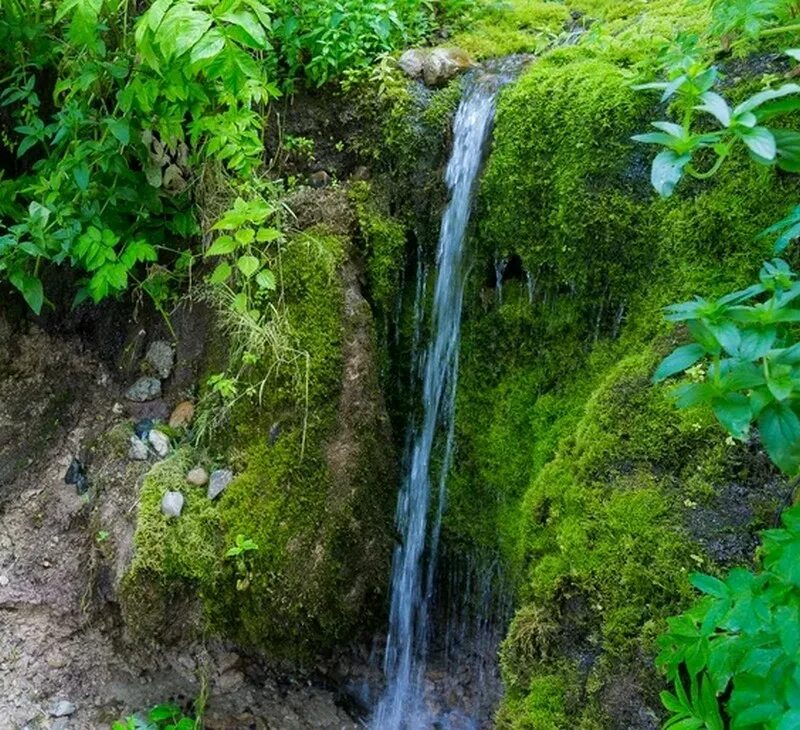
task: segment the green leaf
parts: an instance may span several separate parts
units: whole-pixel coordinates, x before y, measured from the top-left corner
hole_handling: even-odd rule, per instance
[[[782,470],[791,475],[796,473],[800,464],[800,420],[790,406],[785,403],[771,403],[763,408],[758,417],[758,425],[763,443],[772,461]]]
[[[274,241],[282,237],[282,233],[280,230],[273,228],[265,228],[263,227],[258,229],[256,237],[259,242],[265,243]]]
[[[35,314],[40,315],[44,300],[43,287],[40,279],[21,271],[12,271],[9,276],[9,280],[14,287],[19,291],[30,308]]]
[[[176,706],[167,704],[163,704],[155,707],[151,710],[148,716],[148,719],[153,722],[161,722],[175,719],[183,713],[180,708]]]
[[[276,280],[273,272],[268,269],[261,269],[256,276],[256,281],[260,288],[271,291],[276,289]]]
[[[706,574],[698,573],[692,573],[689,578],[692,585],[699,590],[709,595],[719,598],[727,597],[729,594],[729,590],[725,583],[714,577]]]
[[[792,94],[800,93],[800,85],[792,83],[781,86],[777,89],[770,89],[757,93],[736,107],[733,112],[734,117],[740,116],[746,112],[752,111],[766,102]]]
[[[244,276],[249,277],[253,276],[260,267],[260,262],[257,257],[250,255],[243,255],[237,259],[237,266]]]
[[[211,284],[220,284],[227,280],[232,275],[232,268],[229,263],[223,262],[218,265],[210,276],[209,280]]]
[[[720,123],[724,127],[729,127],[731,120],[731,110],[725,99],[715,92],[708,91],[701,95],[702,104],[695,107],[697,110],[704,111],[714,116]]]
[[[217,57],[221,53],[225,46],[225,39],[218,29],[210,28],[191,49],[190,60],[193,64]]]
[[[766,127],[754,127],[738,133],[748,147],[757,157],[767,161],[771,161],[775,159],[777,152],[777,144],[774,136]]]
[[[233,252],[238,248],[238,244],[231,236],[223,235],[218,237],[206,251],[204,255],[207,256],[215,256],[228,254]]]
[[[693,365],[698,361],[706,354],[706,350],[702,345],[694,343],[680,347],[675,350],[661,362],[653,376],[653,382],[660,382],[669,377],[684,370]]]
[[[652,164],[651,177],[651,183],[662,198],[671,196],[677,184],[682,178],[684,168],[691,159],[689,154],[679,155],[671,150],[664,150],[656,156]]]
[[[130,126],[128,121],[124,119],[110,119],[108,122],[109,129],[114,137],[123,145],[127,145],[130,140]]]
[[[89,184],[90,174],[89,167],[83,162],[73,169],[73,176],[79,189],[82,191],[86,191]]]

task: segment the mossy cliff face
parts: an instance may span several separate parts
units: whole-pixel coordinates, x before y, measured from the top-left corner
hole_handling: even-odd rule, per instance
[[[226,454],[208,455],[182,449],[150,471],[141,490],[135,557],[125,583],[125,611],[133,625],[147,625],[178,592],[197,592],[202,602],[206,627],[277,656],[301,658],[340,641],[351,641],[380,617],[390,558],[395,479],[393,450],[375,366],[375,345],[371,314],[359,290],[357,272],[350,260],[350,240],[318,228],[296,235],[285,247],[282,262],[289,323],[298,350],[308,354],[307,380],[304,363],[298,378],[288,367],[267,381],[262,401],[235,413]],[[210,468],[221,463],[231,463],[236,478],[215,502],[207,500],[204,487],[190,487],[185,480],[186,471],[199,462]],[[248,554],[252,575],[249,586],[239,591],[234,561],[224,555],[239,533],[254,540],[259,549]],[[160,499],[167,489],[181,490],[187,498],[184,512],[178,520],[167,520],[160,512]],[[302,406],[308,384],[308,412]]]
[[[682,183],[673,199],[659,200],[649,185],[650,150],[629,140],[667,112],[654,106],[652,96],[631,90],[631,66],[646,67],[658,41],[646,33],[681,18],[688,29],[702,21],[696,6],[642,3],[638,13],[579,7],[605,15],[595,34],[600,38],[545,54],[500,99],[492,151],[479,194],[473,273],[464,318],[457,414],[457,458],[449,489],[443,540],[462,550],[498,554],[517,588],[518,608],[500,655],[507,693],[496,719],[500,729],[658,728],[660,678],[653,667],[654,641],[668,617],[692,600],[687,574],[752,560],[756,531],[772,522],[788,492],[757,444],[732,443],[707,413],[676,411],[663,386],[652,386],[650,377],[659,360],[686,336],[663,321],[661,307],[697,294],[716,295],[751,282],[771,249],[755,234],[784,215],[800,191],[794,178],[753,164],[745,155],[729,160],[712,182]],[[508,261],[500,283],[495,280],[495,261]]]

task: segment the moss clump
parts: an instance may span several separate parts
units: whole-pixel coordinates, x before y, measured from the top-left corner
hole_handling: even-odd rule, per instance
[[[453,44],[464,49],[477,59],[499,57],[519,53],[530,53],[539,52],[563,30],[570,19],[570,13],[566,5],[554,2],[541,2],[534,0],[512,0],[505,2],[488,4],[475,22],[466,30],[455,35]]]
[[[497,719],[504,728],[634,727],[641,717],[658,714],[661,682],[652,665],[655,636],[663,629],[665,617],[685,607],[691,597],[686,573],[699,568],[712,571],[725,554],[706,552],[720,497],[732,484],[761,489],[765,476],[781,490],[777,474],[765,474],[756,448],[726,443],[725,435],[706,412],[676,412],[664,388],[651,385],[650,376],[660,358],[684,336],[662,320],[662,306],[700,294],[713,296],[750,283],[769,249],[755,234],[784,215],[800,191],[793,177],[755,165],[743,154],[729,159],[715,179],[701,184],[684,181],[673,199],[659,200],[648,182],[652,150],[629,141],[655,117],[651,96],[631,89],[631,68],[647,67],[667,26],[694,28],[705,11],[689,4],[653,2],[643,3],[576,2],[569,5],[599,19],[583,43],[547,53],[501,95],[492,150],[481,185],[474,248],[476,257],[465,306],[457,412],[458,458],[451,477],[443,536],[448,545],[499,554],[518,588],[519,608],[502,652],[507,693]],[[510,261],[499,298],[494,265],[499,258]],[[694,515],[696,508],[715,516],[702,526]],[[760,526],[756,507],[749,530]]]
[[[303,657],[370,625],[369,616],[380,610],[390,556],[391,536],[392,451],[383,423],[376,376],[370,369],[374,357],[369,308],[356,306],[357,294],[351,277],[346,276],[349,241],[317,228],[291,239],[282,253],[283,289],[294,346],[302,355],[300,377],[293,366],[284,365],[267,381],[260,403],[251,403],[235,411],[229,451],[217,459],[234,467],[235,479],[215,502],[208,501],[203,489],[186,488],[184,475],[193,464],[192,454],[182,451],[153,468],[142,489],[136,540],[137,553],[127,581],[132,588],[154,582],[166,591],[179,584],[194,588],[202,599],[207,626],[242,642],[270,650],[273,655]],[[240,533],[255,541],[259,549],[249,554],[253,578],[246,590],[237,590],[235,564],[224,555]],[[160,513],[160,498],[167,489],[180,489],[188,501],[178,520],[166,520]],[[353,396],[349,378],[358,365],[358,399]],[[267,356],[260,366],[265,371],[276,366]],[[136,590],[128,590],[129,601],[136,602]]]

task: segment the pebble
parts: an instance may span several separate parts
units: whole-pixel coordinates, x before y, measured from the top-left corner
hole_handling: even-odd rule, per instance
[[[0,575],[0,587],[7,587],[9,584],[9,578],[5,575]]]
[[[147,351],[145,358],[148,363],[162,380],[168,378],[171,374],[174,363],[175,356],[174,349],[167,341],[159,340],[151,343]]]
[[[148,376],[143,376],[132,385],[126,392],[125,397],[129,400],[135,402],[144,402],[158,398],[161,394],[161,383],[159,379]]]
[[[331,177],[325,170],[321,170],[311,173],[309,176],[309,182],[312,188],[320,188],[327,187],[330,183]]]
[[[148,436],[148,440],[156,453],[159,457],[163,458],[167,456],[170,450],[170,440],[163,432],[156,430],[151,430]]]
[[[64,480],[66,484],[75,485],[77,493],[81,495],[85,494],[88,490],[89,486],[88,479],[85,473],[84,466],[77,457],[73,457],[65,475]]]
[[[71,716],[76,710],[75,704],[65,700],[59,700],[54,702],[50,710],[50,715],[56,718]]]
[[[194,404],[190,401],[186,400],[178,404],[173,411],[170,417],[169,422],[170,427],[175,428],[185,428],[189,426],[193,418],[194,412]]]
[[[142,440],[133,434],[130,438],[130,446],[128,454],[129,459],[136,461],[142,461],[147,460],[149,453],[147,445]]]
[[[233,475],[231,471],[227,469],[213,471],[209,478],[209,484],[207,494],[208,499],[213,500],[222,493],[233,479]]]
[[[182,511],[184,504],[184,496],[179,492],[173,491],[169,491],[164,494],[161,503],[161,509],[163,514],[168,517],[179,517]]]
[[[209,476],[207,472],[204,468],[198,466],[190,470],[187,474],[186,479],[188,483],[197,486],[203,486],[208,482]]]
[[[153,420],[150,418],[142,418],[134,424],[134,434],[141,439],[146,439],[154,424]]]

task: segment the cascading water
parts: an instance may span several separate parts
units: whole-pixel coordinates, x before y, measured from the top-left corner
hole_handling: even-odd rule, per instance
[[[407,458],[407,473],[398,498],[397,523],[402,539],[394,553],[389,627],[384,663],[387,684],[372,720],[373,730],[418,730],[429,727],[432,719],[426,709],[423,688],[429,631],[430,603],[433,591],[446,482],[452,451],[462,305],[467,268],[464,243],[469,222],[473,194],[493,120],[496,95],[501,83],[511,78],[505,74],[495,74],[469,82],[455,117],[453,151],[444,176],[451,197],[442,218],[437,255],[437,273],[432,305],[432,336],[427,348],[418,348],[415,367],[422,381],[422,412],[420,422],[411,424]],[[434,457],[434,449],[440,433],[443,439],[441,454]],[[437,484],[436,502],[432,507],[432,482]]]

